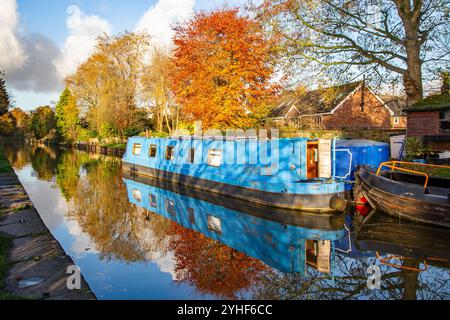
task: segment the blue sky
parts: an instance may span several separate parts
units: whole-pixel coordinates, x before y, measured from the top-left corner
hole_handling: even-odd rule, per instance
[[[0,69],[6,70],[6,79],[8,88],[13,95],[16,105],[26,110],[30,110],[57,100],[63,84],[62,78],[71,73],[83,59],[89,55],[95,43],[95,37],[104,32],[115,34],[124,31],[144,30],[155,33],[156,42],[170,41],[169,24],[184,18],[196,11],[213,9],[226,5],[230,7],[245,4],[247,0],[84,0],[0,0],[0,18],[2,22],[0,29]],[[72,28],[67,25],[72,21]]]

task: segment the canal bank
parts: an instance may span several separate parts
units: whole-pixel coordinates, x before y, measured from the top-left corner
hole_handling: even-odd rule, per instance
[[[64,251],[45,225],[15,173],[3,155],[0,148],[0,300],[25,298],[27,299],[62,300],[90,300],[96,298],[81,275],[81,290],[70,290],[67,285],[67,281],[70,274],[67,274],[68,267],[74,265],[73,261]]]
[[[113,156],[121,157],[125,154],[126,145],[117,144],[105,145],[94,144],[86,143],[77,143],[72,145],[72,148],[81,151],[98,154]]]

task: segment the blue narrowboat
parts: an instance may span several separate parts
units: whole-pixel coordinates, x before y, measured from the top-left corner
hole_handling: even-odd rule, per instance
[[[249,137],[207,137],[181,136],[163,139],[159,138],[133,137],[128,140],[127,148],[122,160],[123,170],[139,175],[157,178],[177,184],[183,184],[189,187],[227,196],[266,206],[318,213],[334,213],[337,209],[332,207],[338,198],[344,198],[345,184],[339,179],[333,178],[333,160],[335,156],[334,140],[326,139],[311,140],[306,138],[276,139],[260,139]]]
[[[231,199],[223,203],[227,208],[214,201],[218,198],[210,197],[202,191],[197,191],[172,184],[164,185],[160,179],[136,177],[126,174],[123,180],[127,189],[128,198],[131,203],[143,208],[150,212],[166,217],[181,226],[201,233],[209,238],[259,260],[280,271],[284,272],[305,274],[307,265],[325,273],[331,273],[334,265],[335,249],[334,243],[345,236],[344,220],[331,215],[311,215],[314,219],[308,219],[308,214],[299,216],[294,220],[283,214],[276,218],[272,215],[261,216],[260,208],[254,207],[245,213],[229,207],[244,207],[240,204],[233,205],[233,201],[240,201]],[[254,215],[249,212],[256,212],[259,216]]]

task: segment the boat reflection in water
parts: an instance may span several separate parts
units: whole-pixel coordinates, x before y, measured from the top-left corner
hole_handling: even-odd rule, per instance
[[[170,219],[181,226],[201,233],[207,237],[262,261],[267,265],[283,272],[305,274],[307,265],[325,273],[330,273],[333,262],[335,248],[333,242],[345,236],[346,232],[343,218],[332,215],[311,215],[260,206],[250,205],[245,202],[190,190],[181,185],[177,186],[165,184],[163,181],[133,176],[125,173],[123,180],[126,186],[129,200],[133,204]]]
[[[375,252],[377,256],[384,254],[383,258],[379,260],[384,264],[400,268],[405,267],[419,271],[426,269],[430,265],[447,268],[450,266],[450,230],[443,228],[438,228],[406,221],[403,222],[390,216],[379,214],[371,219],[369,223],[362,224],[358,221],[354,222],[355,230],[355,243],[358,250],[369,252]],[[396,263],[391,262],[396,259]]]

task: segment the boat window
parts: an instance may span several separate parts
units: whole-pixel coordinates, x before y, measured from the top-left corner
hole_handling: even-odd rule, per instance
[[[175,215],[175,206],[174,201],[170,200],[167,199],[166,202],[166,209],[169,214],[173,216]]]
[[[219,167],[221,163],[222,157],[222,150],[212,149],[208,151],[208,165],[216,167]]]
[[[173,146],[170,146],[166,147],[166,152],[165,159],[168,160],[173,160],[174,158],[174,151],[175,147]]]
[[[153,145],[150,145],[149,151],[149,155],[151,158],[155,158],[157,153],[157,145],[151,144]]]
[[[190,154],[189,161],[192,165],[193,164],[195,160],[195,148],[191,148],[190,150]]]
[[[135,144],[133,145],[132,154],[135,155],[140,155],[141,153],[142,145],[140,144]]]
[[[220,234],[222,233],[221,225],[221,221],[219,218],[209,215],[208,216],[208,228],[209,230],[217,233]]]
[[[195,223],[195,212],[193,208],[188,208],[189,223],[190,222],[193,226]]]
[[[157,199],[155,195],[151,194],[150,195],[150,206],[156,208],[157,206]]]
[[[142,198],[141,193],[139,190],[135,189],[133,189],[132,192],[133,197],[136,201],[141,202]]]

